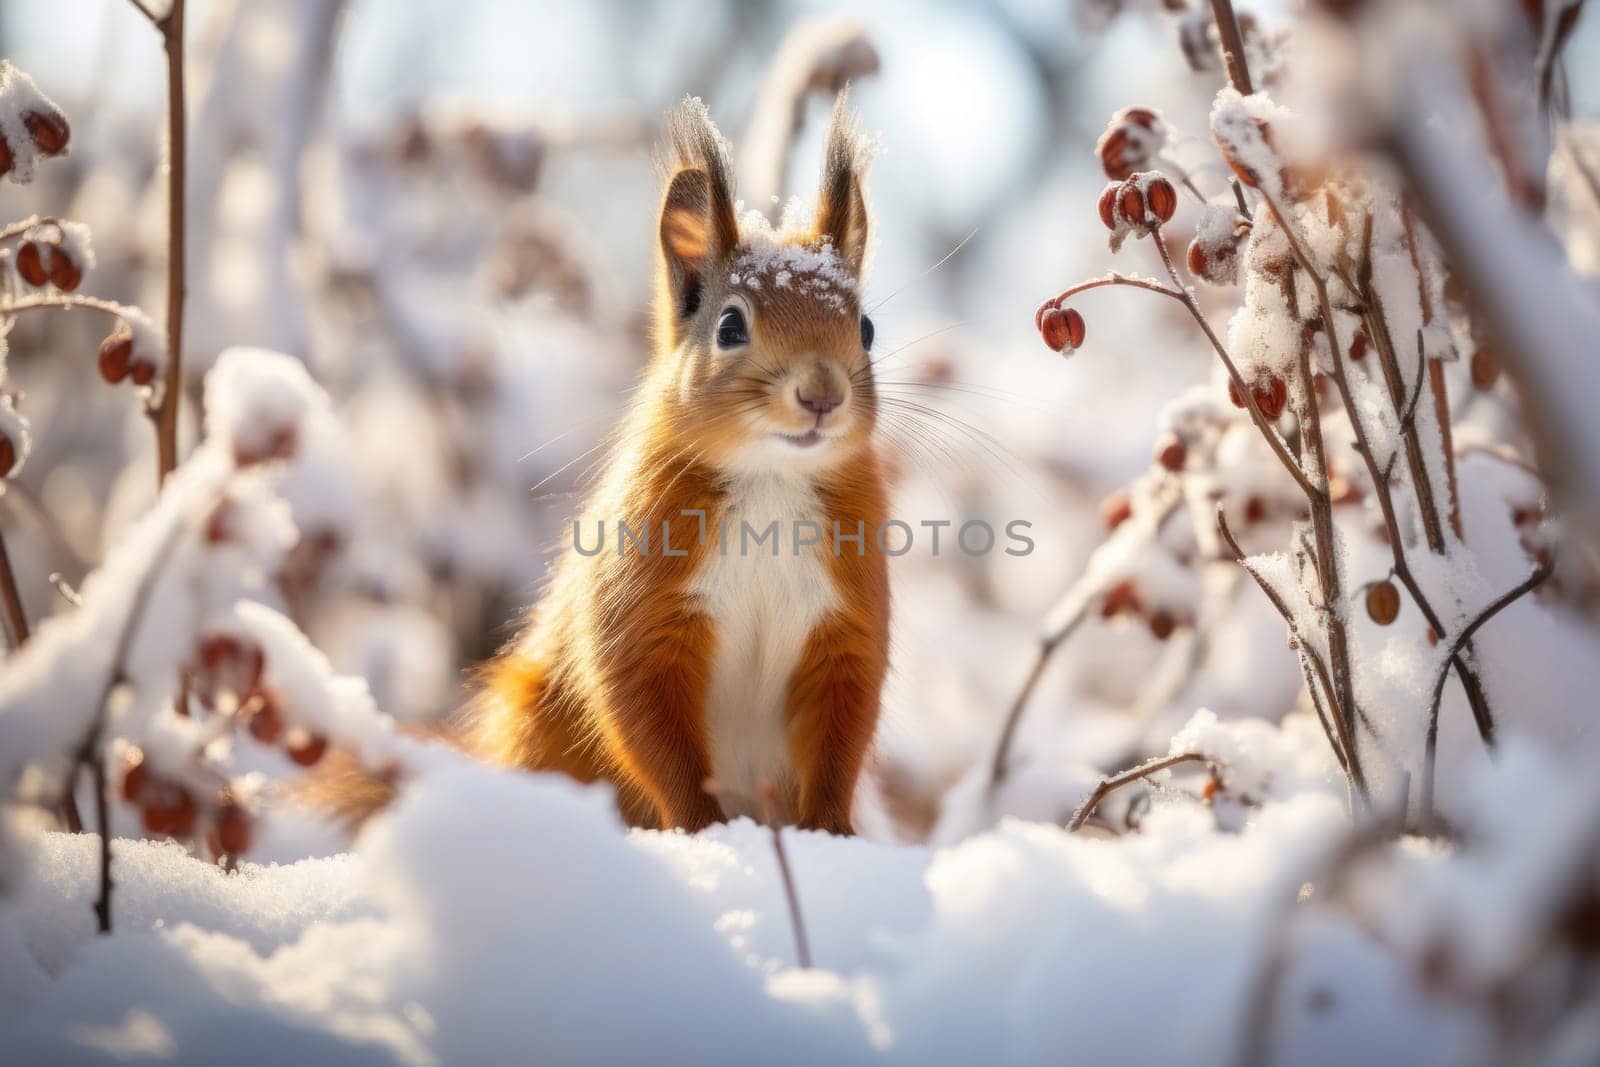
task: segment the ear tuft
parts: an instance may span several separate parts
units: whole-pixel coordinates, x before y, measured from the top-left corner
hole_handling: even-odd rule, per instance
[[[849,91],[847,86],[838,96],[831,119],[815,226],[816,234],[828,236],[839,254],[859,272],[866,258],[869,229],[869,222],[864,193],[864,177],[872,155],[867,141],[860,130],[858,116],[848,103]]]
[[[733,182],[728,145],[710,119],[703,101],[690,97],[666,116],[667,145],[661,164],[669,177],[661,208],[659,234],[674,315],[679,320],[692,316],[699,306],[700,291],[708,274],[726,261],[739,239],[733,203]]]

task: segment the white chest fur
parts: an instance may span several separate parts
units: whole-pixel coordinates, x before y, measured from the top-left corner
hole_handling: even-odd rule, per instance
[[[717,531],[708,530],[709,554],[693,583],[713,621],[716,642],[706,706],[713,775],[722,788],[721,802],[727,814],[759,817],[758,790],[764,782],[780,789],[793,776],[785,714],[790,679],[813,626],[838,605],[824,544],[796,547],[801,542],[817,539],[824,519],[818,497],[807,478],[758,472],[740,476],[730,488],[722,524],[725,544],[719,545]],[[758,545],[755,540],[777,521],[776,555],[770,538]]]

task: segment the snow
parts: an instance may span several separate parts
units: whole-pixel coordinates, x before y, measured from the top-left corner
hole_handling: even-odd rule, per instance
[[[1287,989],[1319,988],[1317,998],[1280,992],[1275,1033],[1282,1060],[1322,1059],[1329,1036],[1350,1034],[1382,1060],[1424,1046],[1442,1063],[1471,1051],[1470,997],[1416,998],[1406,980],[1437,930],[1468,937],[1463,976],[1501,969],[1542,936],[1537,923],[1562,903],[1560,868],[1548,859],[1582,835],[1600,800],[1590,782],[1540,802],[1551,833],[1531,840],[1504,817],[1512,800],[1559,767],[1553,756],[1521,747],[1479,781],[1475,845],[1459,854],[1409,841],[1375,851],[1347,882],[1322,880],[1347,823],[1341,800],[1311,755],[1326,751],[1314,726],[1282,733],[1265,723],[1222,724],[1203,714],[1179,738],[1224,755],[1226,780],[1289,758],[1303,769],[1255,786],[1258,800],[1235,830],[1182,791],[1158,791],[1136,834],[1110,840],[1014,819],[946,848],[899,846],[786,830],[787,845],[817,967],[799,970],[769,833],[746,819],[693,836],[621,829],[603,789],[467,765],[426,775],[343,856],[222,872],[169,843],[117,842],[116,936],[98,939],[91,931],[94,839],[55,833],[33,840],[28,879],[0,917],[0,1035],[23,1062],[104,1062],[155,1048],[175,1064],[242,1059],[419,1064],[476,1062],[508,1052],[536,1061],[609,1063],[646,1057],[667,1062],[1014,1063],[1138,1060],[1236,1063],[1257,980],[1254,949],[1274,939],[1294,899],[1317,902],[1294,924]],[[1319,902],[1350,884],[1351,914]]]

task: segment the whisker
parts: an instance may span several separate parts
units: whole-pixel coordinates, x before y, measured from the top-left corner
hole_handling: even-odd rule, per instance
[[[976,227],[965,237],[947,254],[921,274],[892,291],[886,296],[867,309],[864,313],[869,315],[885,305],[896,296],[924,279],[936,271],[951,259],[966,246],[980,229]]]

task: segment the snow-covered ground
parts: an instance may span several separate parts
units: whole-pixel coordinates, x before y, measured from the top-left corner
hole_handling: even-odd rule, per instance
[[[1453,853],[1415,840],[1360,853],[1331,772],[1290,782],[1236,820],[1180,791],[1162,791],[1135,834],[1112,839],[1014,819],[943,849],[784,832],[815,967],[801,970],[769,831],[744,819],[694,836],[622,829],[603,789],[467,765],[428,774],[346,854],[225,873],[167,842],[116,842],[115,937],[94,936],[95,838],[52,833],[34,842],[27,885],[0,917],[0,1036],[11,1062],[390,1063],[544,1062],[849,1063],[1242,1062],[1259,1036],[1279,1063],[1489,1063],[1508,1053],[1476,999],[1507,968],[1528,967],[1543,917],[1564,905],[1551,855],[1568,850],[1600,809],[1600,788],[1576,781],[1538,806],[1550,832],[1531,841],[1506,814],[1533,784],[1560,780],[1552,756],[1520,745],[1475,783],[1474,848]],[[1591,1014],[1538,1050],[1548,1062],[1591,1063],[1596,1021]],[[1240,762],[1296,743],[1267,724],[1245,722],[1226,729]],[[1430,959],[1430,943],[1447,934],[1454,960]],[[1429,965],[1437,971],[1431,992],[1417,978]],[[1197,735],[1222,740],[1202,716]]]

